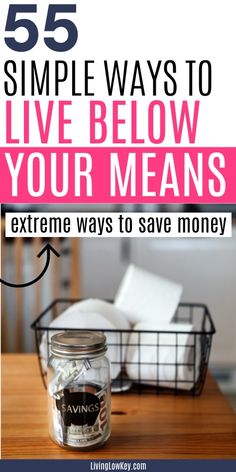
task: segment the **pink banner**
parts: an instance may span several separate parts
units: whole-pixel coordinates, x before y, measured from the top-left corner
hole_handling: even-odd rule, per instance
[[[202,148],[190,147],[160,148],[156,147],[140,148],[109,148],[105,147],[73,148],[36,148],[14,147],[12,148],[1,148],[1,176],[0,203],[7,203],[183,203],[236,203],[236,148]]]

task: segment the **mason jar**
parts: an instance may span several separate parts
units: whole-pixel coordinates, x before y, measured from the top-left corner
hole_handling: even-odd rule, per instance
[[[48,396],[49,430],[50,437],[59,445],[66,448],[83,450],[98,447],[105,443],[110,435],[110,375],[109,362],[105,355],[107,348],[104,334],[93,331],[70,331],[54,334],[51,339],[51,354],[48,365]]]

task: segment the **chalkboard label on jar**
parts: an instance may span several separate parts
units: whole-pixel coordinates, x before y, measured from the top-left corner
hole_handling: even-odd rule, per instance
[[[81,426],[87,425],[91,426],[95,424],[101,408],[101,403],[99,398],[95,395],[86,391],[82,392],[72,392],[68,389],[64,389],[61,398],[58,400],[56,400],[56,405],[61,414],[62,419],[65,426],[68,427],[72,425]]]

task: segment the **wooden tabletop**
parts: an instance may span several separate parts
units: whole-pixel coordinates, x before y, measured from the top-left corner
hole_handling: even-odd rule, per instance
[[[209,374],[204,392],[200,397],[146,394],[112,394],[112,434],[107,444],[100,449],[90,452],[76,452],[64,450],[52,442],[48,437],[47,418],[47,403],[46,392],[42,385],[36,355],[30,354],[8,354],[2,356],[2,385],[3,397],[2,406],[3,410],[2,421],[2,458],[7,459],[120,459],[149,459],[212,458],[236,458],[236,417]]]

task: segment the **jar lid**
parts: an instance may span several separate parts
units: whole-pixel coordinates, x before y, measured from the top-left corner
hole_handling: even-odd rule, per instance
[[[78,358],[97,357],[101,355],[106,352],[107,348],[106,343],[106,338],[104,334],[100,332],[92,331],[82,331],[70,331],[58,333],[52,336],[51,341],[51,352],[57,356],[61,357]]]

